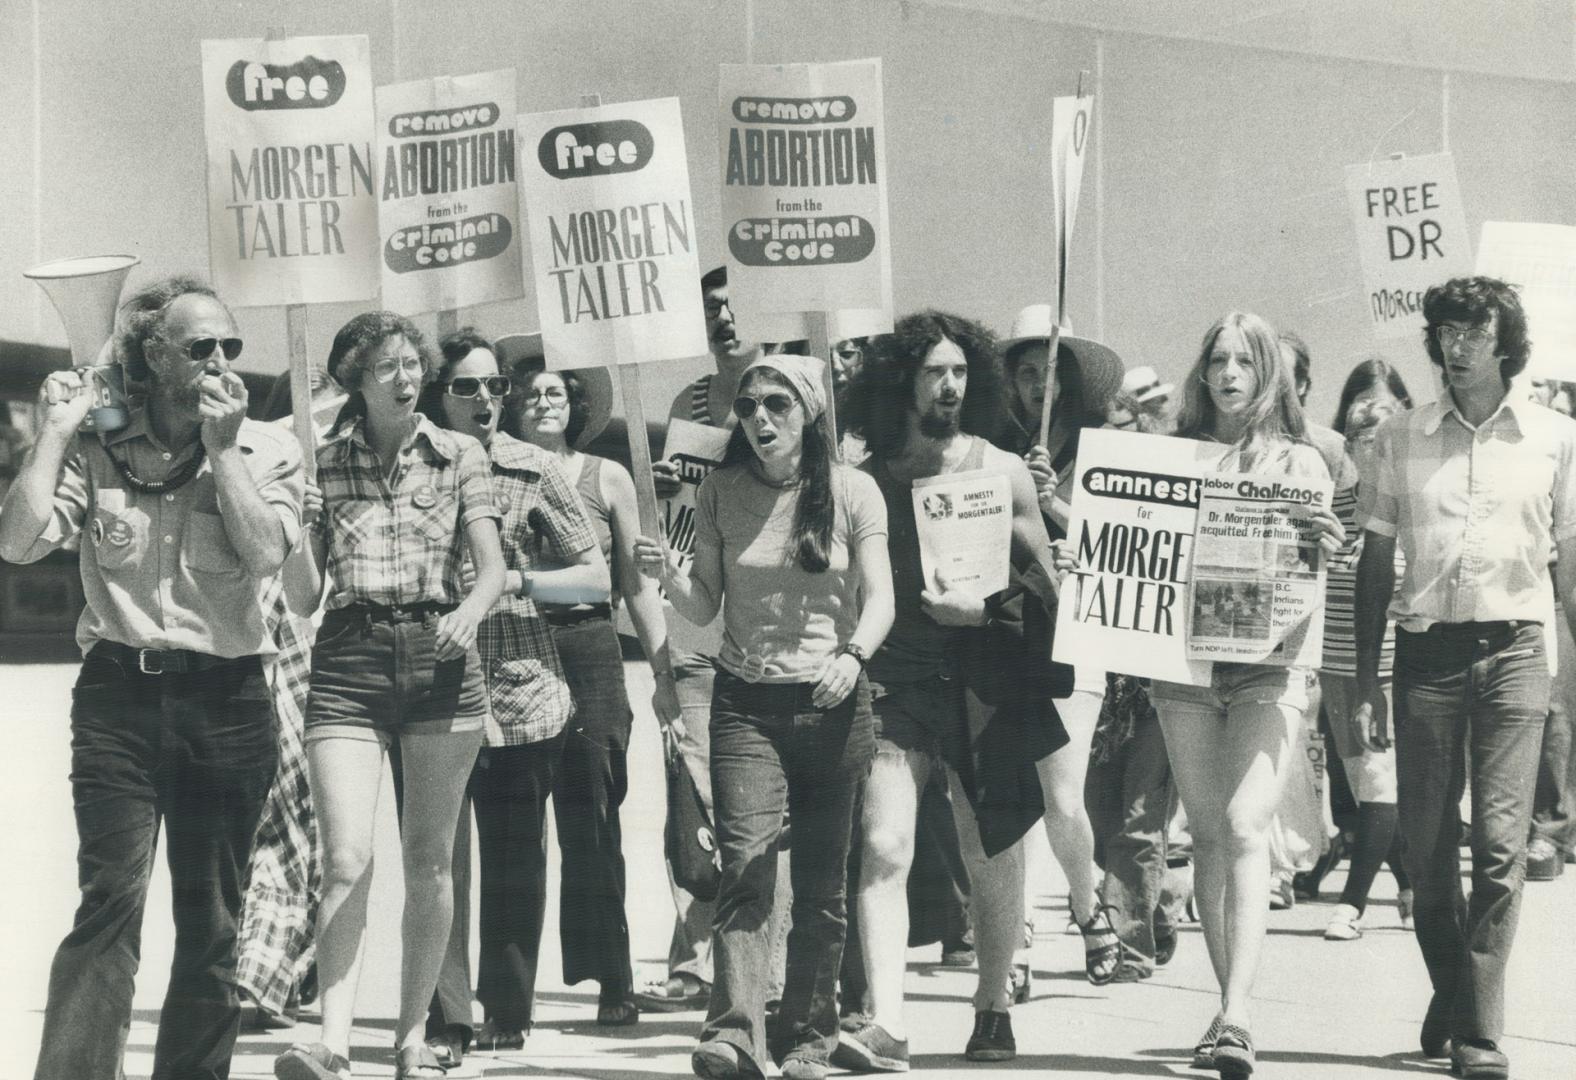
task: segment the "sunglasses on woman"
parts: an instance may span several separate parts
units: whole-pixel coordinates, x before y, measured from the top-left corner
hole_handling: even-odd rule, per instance
[[[771,414],[779,417],[784,416],[796,405],[796,399],[788,393],[769,393],[759,399],[745,395],[738,396],[733,403],[733,411],[739,419],[749,419],[762,405]]]
[[[482,386],[485,386],[489,395],[494,398],[500,398],[509,394],[511,387],[511,380],[505,376],[482,377],[457,377],[450,380],[443,386],[446,394],[461,398],[473,398],[478,396]]]
[[[217,349],[221,350],[227,361],[233,361],[241,354],[243,347],[243,340],[239,338],[226,338],[202,337],[181,345],[169,342],[184,350],[191,360],[198,362],[206,361]]]

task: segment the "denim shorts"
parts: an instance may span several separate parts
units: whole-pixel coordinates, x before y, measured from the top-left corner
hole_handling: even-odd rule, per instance
[[[353,609],[335,609],[326,614],[313,649],[311,677],[305,720],[305,742],[331,737],[350,737],[387,743],[400,734],[437,734],[482,731],[487,709],[487,699],[480,658],[474,646],[462,657],[444,661],[435,660],[435,634],[439,613],[433,610],[408,620],[369,618]]]
[[[1308,693],[1310,674],[1307,668],[1218,662],[1213,665],[1211,685],[1204,687],[1154,680],[1149,694],[1156,707],[1163,701],[1223,709],[1235,704],[1276,705],[1306,711],[1309,701]]]

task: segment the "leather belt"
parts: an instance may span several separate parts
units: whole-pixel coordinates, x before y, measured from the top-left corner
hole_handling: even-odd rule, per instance
[[[89,652],[108,656],[124,668],[129,668],[146,675],[183,674],[203,671],[244,660],[255,659],[255,655],[229,658],[187,650],[165,650],[130,647],[117,642],[100,640]]]
[[[606,603],[574,607],[543,607],[542,611],[548,623],[555,627],[566,627],[597,619],[611,618],[611,606]]]

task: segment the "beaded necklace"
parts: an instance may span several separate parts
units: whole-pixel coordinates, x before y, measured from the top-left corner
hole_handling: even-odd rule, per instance
[[[122,478],[132,489],[145,494],[157,494],[173,491],[183,486],[193,478],[205,459],[205,448],[200,440],[190,459],[184,464],[158,481],[144,480],[133,472],[128,461],[123,460],[110,451],[109,445],[101,436],[100,440],[106,454]]]

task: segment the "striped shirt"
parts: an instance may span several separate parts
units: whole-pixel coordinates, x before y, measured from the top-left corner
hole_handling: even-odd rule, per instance
[[[518,746],[550,739],[565,727],[573,711],[573,702],[547,621],[531,598],[505,594],[478,627],[478,648],[484,664],[491,709],[485,737],[488,746]],[[487,447],[496,496],[503,513],[501,539],[506,566],[527,572],[566,564],[597,543],[577,496],[553,454],[497,431]]]
[[[332,581],[327,608],[336,609],[357,602],[396,606],[429,602],[458,605],[467,594],[460,575],[466,552],[465,526],[482,518],[499,519],[485,450],[474,438],[440,428],[418,413],[415,429],[399,451],[399,459],[391,479],[365,438],[365,420],[360,418],[322,444],[317,453],[318,479],[325,505],[314,526],[326,547],[326,569]]]
[[[1356,676],[1355,609],[1356,570],[1363,550],[1363,532],[1358,526],[1358,491],[1355,485],[1335,492],[1331,507],[1343,526],[1346,535],[1342,545],[1328,563],[1322,664],[1320,670],[1326,674]],[[1394,645],[1394,625],[1387,623],[1378,672],[1379,678],[1388,679],[1393,671]],[[1404,558],[1398,547],[1395,558],[1397,591],[1404,572]]]
[[[1549,566],[1556,543],[1576,536],[1576,423],[1511,391],[1493,415],[1477,428],[1467,423],[1448,398],[1386,420],[1377,432],[1378,484],[1362,525],[1379,535],[1395,537],[1407,564],[1401,587],[1389,610],[1399,627],[1419,633],[1435,623],[1517,620],[1549,622],[1553,614]]]

